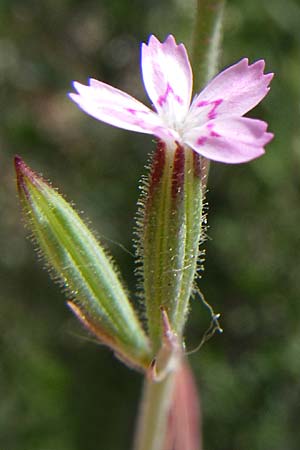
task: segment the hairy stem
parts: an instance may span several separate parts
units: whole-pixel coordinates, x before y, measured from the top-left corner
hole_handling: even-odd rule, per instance
[[[194,88],[196,92],[203,88],[206,83],[215,75],[218,69],[221,38],[222,36],[221,29],[225,0],[197,0],[197,11],[193,39],[192,55],[191,59],[194,77]]]

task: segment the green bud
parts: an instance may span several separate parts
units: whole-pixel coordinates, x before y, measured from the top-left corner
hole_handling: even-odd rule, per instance
[[[138,249],[141,265],[141,274],[143,278],[146,310],[149,328],[149,334],[156,352],[161,345],[163,332],[161,316],[161,307],[165,310],[170,322],[170,328],[181,338],[187,315],[189,300],[193,290],[193,284],[199,259],[199,244],[203,236],[203,196],[206,173],[204,159],[187,147],[183,147],[178,144],[175,148],[159,143],[153,158],[149,176],[142,197],[139,224],[139,241]]]
[[[29,168],[20,158],[16,156],[15,161],[18,189],[26,220],[36,243],[40,249],[55,278],[60,281],[69,298],[69,305],[85,326],[98,337],[100,341],[109,346],[123,360],[129,365],[145,370],[151,362],[151,354],[148,340],[115,270],[111,260],[75,211],[51,186]]]

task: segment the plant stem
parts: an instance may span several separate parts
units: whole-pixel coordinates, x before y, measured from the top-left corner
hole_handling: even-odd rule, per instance
[[[193,37],[192,62],[194,77],[194,88],[196,93],[216,74],[218,67],[219,51],[221,36],[221,25],[225,0],[197,0],[196,20]],[[168,421],[172,399],[172,391],[176,374],[176,370],[168,374],[161,382],[154,382],[146,377],[141,405],[140,409],[135,441],[134,450],[164,450]],[[198,162],[201,168],[201,181],[198,185],[198,198],[204,195],[209,167],[209,161],[201,157]],[[149,280],[149,291],[156,286],[150,275],[155,273],[155,267],[162,263],[160,258],[157,262],[153,256],[161,257],[161,252],[149,252],[149,257],[154,265],[153,270],[148,270]],[[191,292],[196,265],[192,269],[192,276],[188,277],[186,291]],[[198,247],[201,236],[201,215],[199,215],[199,231],[194,253],[198,257]],[[157,225],[154,214],[150,214],[152,220],[150,224],[154,236]],[[167,298],[169,302],[178,301],[171,289],[168,295],[162,297]],[[180,324],[179,336],[182,337],[182,331],[185,320],[185,311],[180,311],[183,318]],[[160,339],[159,333],[157,339],[153,339],[156,352]],[[161,300],[156,306],[157,314],[160,314],[158,306],[165,306]],[[153,174],[156,184],[158,180],[157,170]],[[193,210],[195,205],[191,204],[188,210]],[[153,295],[149,295],[149,301],[153,302]],[[163,270],[164,280],[168,271]],[[152,234],[147,242],[153,242]],[[148,246],[144,244],[143,250],[147,251]],[[167,216],[160,213],[157,217],[163,217]],[[173,318],[171,314],[171,325],[173,325]],[[166,247],[172,250],[174,246]],[[191,227],[191,222],[186,226]],[[164,167],[163,163],[158,167]],[[185,448],[181,450],[190,450]],[[173,169],[174,164],[170,167]]]
[[[172,398],[172,392],[175,376],[175,372],[171,372],[162,381],[156,382],[145,378],[145,381],[143,394],[137,427],[134,450],[163,450],[166,437],[166,431],[169,411]]]
[[[193,38],[191,63],[192,63],[194,79],[194,90],[197,92],[203,88],[212,77],[216,74],[218,69],[220,44],[222,35],[221,29],[225,0],[197,0],[197,10]]]

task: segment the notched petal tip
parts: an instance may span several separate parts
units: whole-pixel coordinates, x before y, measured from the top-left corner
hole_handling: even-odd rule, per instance
[[[244,67],[249,66],[249,58],[245,57],[243,58],[235,64],[238,65],[243,65],[246,66]],[[230,65],[229,67],[231,67]]]
[[[253,62],[254,63],[249,63],[249,59],[247,58],[243,58],[235,64],[231,66],[224,70],[231,69],[241,69],[245,71],[255,73],[264,77],[268,77],[271,80],[274,74],[270,73],[264,74],[265,66],[265,61],[264,59],[260,59]]]
[[[270,132],[265,132],[264,135],[264,145],[268,144],[268,143],[272,141],[270,140],[273,140],[275,136],[274,133]]]
[[[187,52],[184,44],[182,43],[177,43],[175,37],[171,34],[167,35],[164,41],[161,41],[153,34],[149,36],[148,43],[142,43],[142,49],[146,48],[153,49],[158,48],[158,46],[161,50],[168,49],[179,49],[184,52],[187,57]]]
[[[177,47],[181,44],[177,44],[175,37],[171,34],[168,34],[163,43],[164,44],[173,45],[171,46]]]
[[[264,74],[265,61],[261,59],[250,64],[248,58],[243,58],[232,66],[228,67],[211,80],[201,93],[196,97],[193,103],[194,105],[201,104],[208,102],[212,103],[218,99],[222,99],[222,103],[218,108],[217,113],[215,117],[221,118],[237,116],[242,116],[256,106],[267,94],[269,90],[268,86],[274,75],[271,73]]]
[[[247,70],[250,71],[252,70],[256,74],[258,78],[261,78],[265,84],[266,88],[269,85],[274,76],[273,72],[268,73],[264,73],[265,67],[265,60],[261,59],[249,65],[248,64]]]
[[[103,82],[100,81],[94,78],[89,78],[88,80],[89,86],[95,88],[99,87],[103,87]]]
[[[157,44],[160,44],[160,42],[157,37],[153,34],[151,34],[148,39],[148,43],[147,44],[143,43],[143,45],[149,46]]]
[[[176,45],[176,40],[174,36],[175,35],[169,34],[167,35],[164,41],[160,41],[154,34],[150,34],[148,40],[148,44],[143,44],[146,45],[158,44],[162,45],[166,43],[172,43]]]
[[[78,93],[79,91],[80,86],[84,86],[82,84],[77,81],[73,81],[72,84],[73,87]]]
[[[272,140],[273,134],[266,131],[268,124],[261,120],[243,117],[234,117],[221,120],[217,120],[213,122],[214,128],[206,127],[206,134],[203,129],[199,128],[198,132],[193,131],[188,138],[188,144],[197,152],[203,156],[212,160],[219,162],[231,164],[236,164],[248,162],[261,156],[265,153],[264,147]]]
[[[254,68],[256,68],[261,71],[264,71],[265,65],[265,60],[262,59],[254,61],[252,64],[249,64],[249,67]]]
[[[272,71],[271,73],[268,73],[263,75],[266,82],[267,87],[271,82],[275,75]],[[271,88],[268,88],[268,92],[269,90]]]
[[[73,81],[73,86],[77,94],[81,96],[92,96],[93,94],[93,90],[90,85],[86,85],[81,83],[77,81]]]
[[[78,103],[80,98],[80,95],[72,92],[70,92],[67,94],[70,99],[76,103]]]

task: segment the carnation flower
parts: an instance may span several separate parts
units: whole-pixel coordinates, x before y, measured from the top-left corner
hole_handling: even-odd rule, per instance
[[[267,132],[267,122],[243,116],[255,106],[267,95],[273,74],[264,74],[265,63],[262,59],[249,65],[247,57],[224,70],[211,80],[204,89],[191,100],[193,79],[192,72],[186,49],[183,44],[177,44],[173,36],[169,35],[162,44],[153,34],[147,44],[142,43],[141,56],[141,66],[144,86],[155,110],[155,112],[128,94],[100,81],[90,78],[88,86],[74,81],[74,87],[77,93],[69,93],[70,97],[85,112],[97,119],[117,127],[142,133],[152,134],[170,146],[180,145],[189,147],[199,154],[209,159],[226,163],[242,163],[256,158],[264,154],[264,147],[273,137],[272,133]]]

